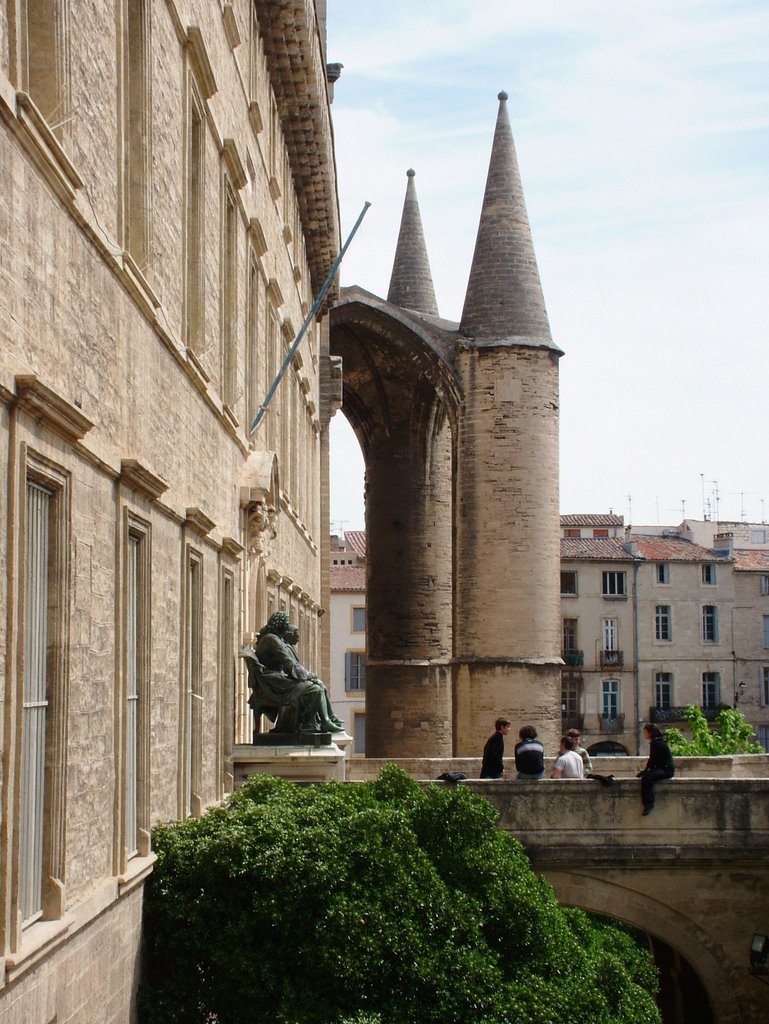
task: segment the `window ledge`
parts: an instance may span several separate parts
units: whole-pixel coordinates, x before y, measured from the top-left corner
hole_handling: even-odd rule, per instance
[[[135,856],[129,861],[125,872],[118,877],[118,896],[121,897],[127,894],[144,882],[152,871],[157,858],[155,852],[145,856]]]
[[[12,982],[22,973],[36,965],[40,959],[67,938],[75,920],[73,915],[67,914],[63,918],[52,921],[39,921],[25,929],[22,935],[22,943],[19,950],[6,956],[5,961],[6,982]]]

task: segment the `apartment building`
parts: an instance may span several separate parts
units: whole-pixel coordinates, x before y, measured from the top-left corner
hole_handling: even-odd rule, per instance
[[[345,750],[351,756],[365,756],[366,640],[366,539],[364,531],[347,531],[341,536],[331,536],[330,565],[330,645],[331,651],[329,688],[335,712],[345,723],[348,732],[353,738],[351,746]]]
[[[766,745],[769,708],[766,671],[769,651],[769,547],[760,548],[764,528],[741,524],[740,539],[753,538],[753,550],[734,548],[734,531],[722,528],[727,524],[700,524],[689,520],[674,528],[642,527],[626,531],[622,517],[610,515],[561,516],[562,699],[562,724],[582,728],[586,744],[595,751],[635,753],[642,749],[640,733],[644,722],[682,723],[684,708],[691,703],[701,707],[706,717],[714,718],[722,706],[740,706]]]

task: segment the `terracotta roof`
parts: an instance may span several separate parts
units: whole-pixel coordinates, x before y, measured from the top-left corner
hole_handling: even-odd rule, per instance
[[[636,561],[638,557],[631,554],[625,550],[622,540],[615,538],[561,538],[560,542],[561,560],[586,560],[605,561],[618,560],[630,562]]]
[[[366,535],[365,531],[346,531],[344,535],[346,544],[349,550],[353,551],[360,557],[365,557],[366,553]]]
[[[570,515],[560,515],[560,522],[562,527],[576,527],[580,526],[591,527],[620,527],[624,526],[624,517],[611,514],[572,514]]]
[[[366,568],[363,566],[330,566],[330,587],[331,591],[358,591],[365,592],[366,588]]]
[[[765,550],[741,549],[734,549],[733,554],[735,562],[735,570],[740,571],[744,571],[769,572],[769,551]]]
[[[648,561],[730,562],[731,558],[683,538],[644,536],[635,536],[631,534],[631,540],[637,543],[640,556]]]

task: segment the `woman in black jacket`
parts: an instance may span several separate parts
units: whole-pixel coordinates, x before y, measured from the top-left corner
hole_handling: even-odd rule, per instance
[[[643,804],[643,815],[649,814],[655,804],[654,789],[655,783],[663,779],[673,778],[675,771],[674,764],[671,752],[662,732],[656,725],[646,724],[643,730],[644,737],[650,742],[650,752],[646,766],[638,775],[641,779],[641,792]]]

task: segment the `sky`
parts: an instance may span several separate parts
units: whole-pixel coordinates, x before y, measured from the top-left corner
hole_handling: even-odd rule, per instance
[[[562,513],[615,512],[634,524],[673,524],[685,517],[762,521],[769,519],[769,8],[765,0],[394,0],[385,5],[358,0],[328,0],[328,59],[344,64],[332,104],[343,239],[367,200],[372,204],[342,264],[341,281],[386,297],[405,192],[407,168],[413,168],[440,314],[459,321],[477,232],[500,90],[505,90],[553,340],[565,353],[560,363],[560,503]],[[331,529],[363,529],[362,459],[353,433],[339,412],[332,422]]]

